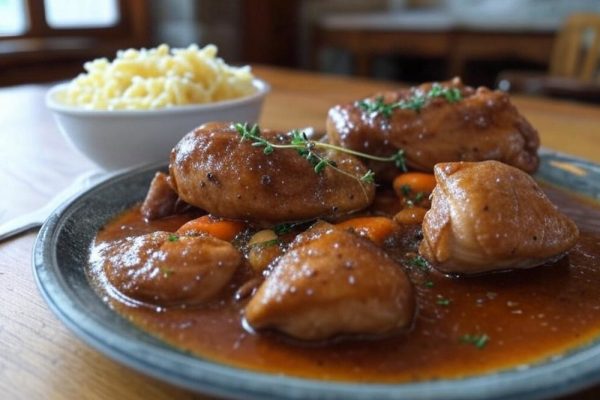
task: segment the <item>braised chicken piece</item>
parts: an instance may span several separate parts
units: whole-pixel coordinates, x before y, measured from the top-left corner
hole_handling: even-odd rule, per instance
[[[174,214],[176,207],[178,198],[177,194],[168,183],[168,175],[162,172],[157,172],[152,180],[146,197],[141,207],[141,212],[146,220],[152,220],[162,218]]]
[[[245,320],[254,329],[273,328],[295,338],[305,340],[323,340],[339,335],[387,335],[403,331],[411,324],[415,307],[413,288],[403,269],[374,244],[344,229],[325,223],[317,223],[314,227],[299,236],[288,251],[275,265],[271,273],[245,308]]]
[[[538,166],[537,150],[540,144],[537,132],[510,102],[508,94],[483,87],[475,89],[465,85],[457,78],[438,84],[426,83],[416,87],[380,93],[368,99],[334,107],[329,112],[327,123],[327,133],[330,142],[355,150],[382,156],[389,156],[400,149],[404,150],[407,164],[410,168],[431,172],[435,164],[442,162],[496,160],[512,165],[529,173],[534,172]],[[392,165],[375,162],[367,164],[380,179],[391,180],[397,172]]]
[[[92,264],[101,263],[110,284],[119,292],[129,298],[147,303],[164,306],[181,304],[192,305],[207,301],[217,294],[230,280],[237,267],[241,262],[241,255],[231,244],[208,235],[200,236],[180,236],[167,232],[160,231],[140,236],[130,237],[113,242],[106,242],[94,248],[90,259]]]
[[[317,173],[314,166],[293,149],[277,149],[270,154],[265,154],[264,149],[253,145],[251,140],[242,140],[232,123],[210,123],[200,127],[185,136],[171,152],[170,173],[172,183],[180,197],[188,203],[220,217],[245,220],[250,222],[271,223],[313,219],[323,217],[341,215],[362,209],[371,204],[374,196],[374,183],[362,182],[359,178],[368,171],[357,158],[336,152],[321,154],[332,161],[341,172],[329,167]],[[290,142],[291,135],[263,129],[262,137],[274,143],[285,144]]]
[[[157,172],[150,184],[149,189],[140,209],[142,215],[146,221],[150,221],[163,218],[177,214],[192,211],[193,207],[181,200],[173,189],[170,183],[170,179],[168,175],[162,172]]]
[[[425,216],[423,227],[424,238],[418,250],[435,268],[448,273],[470,274],[499,270],[535,267],[559,257],[574,245],[579,235],[578,229],[574,222],[560,212],[548,199],[532,178],[521,170],[496,161],[443,163],[435,166],[436,186],[432,194],[432,206]]]

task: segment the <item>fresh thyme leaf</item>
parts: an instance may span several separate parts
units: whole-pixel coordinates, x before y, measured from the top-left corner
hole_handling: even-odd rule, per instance
[[[415,195],[414,202],[416,204],[417,204],[421,202],[424,198],[425,197],[425,193],[421,192],[419,192]]]
[[[169,242],[174,242],[178,240],[179,240],[179,236],[175,234],[169,234],[168,239]]]
[[[417,205],[425,198],[426,194],[423,192],[417,192],[413,198],[409,198],[410,190],[410,186],[407,192],[404,191],[402,192],[405,197],[408,197],[404,200],[406,201],[406,205],[411,208],[416,206]],[[401,189],[402,191],[402,186]]]
[[[279,239],[271,239],[273,240],[266,241],[262,243],[262,246],[265,247],[269,247],[275,245],[277,245],[279,243]]]
[[[405,157],[404,150],[399,150],[398,152],[394,154],[393,159],[395,166],[403,172],[407,172],[406,162]]]
[[[279,236],[289,233],[292,229],[292,225],[287,223],[283,223],[277,225],[273,228],[274,232]]]
[[[460,101],[462,99],[462,95],[459,89],[457,88],[448,88],[444,95],[445,98],[448,102],[453,103]]]
[[[312,152],[307,150],[306,155],[304,156],[310,164],[314,167],[316,167],[318,163],[319,163],[321,159]],[[315,172],[317,172],[316,170],[315,168]]]
[[[440,295],[437,296],[436,304],[444,306],[448,306],[451,304],[451,300],[447,298],[445,298]]]
[[[466,334],[460,337],[460,342],[465,344],[469,344],[473,345],[479,349],[480,349],[484,348],[487,344],[489,342],[490,338],[487,334]]]
[[[249,138],[250,132],[249,128],[248,130],[248,125],[247,123],[241,124],[242,123],[238,123],[234,124],[234,127],[240,135],[242,139],[242,141]]]
[[[305,133],[297,130],[291,131],[292,137],[291,143],[294,145],[305,145],[308,141],[308,139]]]
[[[398,108],[403,109],[413,110],[419,112],[427,102],[427,98],[421,94],[416,94],[407,100],[398,102],[399,106]]]
[[[270,155],[274,150],[272,146],[270,145],[266,145],[263,151],[263,153],[266,155]]]
[[[379,96],[374,99],[367,99],[361,100],[356,103],[358,107],[368,114],[380,114],[387,118],[390,118],[394,110],[401,107],[400,103],[390,103],[386,104],[382,96]]]
[[[418,255],[408,260],[408,264],[412,266],[416,267],[422,270],[427,271],[428,269],[428,264],[426,260],[421,256]]]
[[[407,197],[410,195],[411,191],[411,189],[410,185],[406,184],[402,184],[400,188],[401,191],[403,196]]]
[[[432,288],[434,286],[434,282],[432,281],[425,281],[423,285],[428,288]]]
[[[374,100],[368,99],[360,100],[357,104],[362,110],[369,114],[373,113],[377,114],[379,113],[383,115],[387,118],[391,117],[394,107],[394,103],[385,104],[383,96],[377,96]]]
[[[443,93],[443,88],[440,84],[436,82],[435,84],[434,82],[430,90],[427,95],[427,96],[431,98],[434,97],[438,97],[442,95]]]
[[[375,179],[374,181],[375,174],[370,170],[369,170],[359,179],[362,181],[368,183],[374,183]]]
[[[316,165],[314,167],[314,171],[318,174],[320,174],[329,164],[327,160],[325,159],[320,159]]]

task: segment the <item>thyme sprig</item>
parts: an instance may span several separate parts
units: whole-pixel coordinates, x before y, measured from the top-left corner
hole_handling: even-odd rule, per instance
[[[365,113],[375,115],[379,114],[389,119],[395,110],[399,109],[408,110],[412,110],[416,112],[420,112],[430,99],[439,98],[444,98],[447,102],[452,103],[458,102],[463,98],[459,88],[451,87],[445,87],[438,83],[433,83],[429,91],[425,93],[421,91],[415,91],[409,98],[390,103],[385,103],[383,96],[379,96],[374,99],[367,99],[361,100],[356,103],[358,107],[362,109]]]
[[[262,147],[264,155],[270,155],[277,149],[294,149],[313,166],[315,173],[319,174],[327,168],[331,168],[342,174],[358,179],[364,183],[374,183],[375,174],[370,169],[363,175],[359,177],[354,176],[345,171],[338,168],[335,162],[318,153],[316,149],[327,150],[333,150],[363,158],[383,162],[392,162],[401,170],[405,172],[407,169],[403,150],[400,150],[391,156],[387,157],[381,157],[326,143],[309,139],[305,132],[295,130],[291,132],[291,139],[289,143],[274,143],[268,140],[261,135],[260,127],[256,124],[251,126],[247,123],[236,123],[235,128],[241,137],[242,141],[247,140],[252,142],[251,145],[255,147]]]

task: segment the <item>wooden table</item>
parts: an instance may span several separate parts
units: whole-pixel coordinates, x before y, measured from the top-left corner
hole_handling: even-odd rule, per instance
[[[61,324],[48,309],[35,286],[31,269],[31,250],[36,235],[32,232],[0,244],[0,399],[172,399],[204,398],[144,376],[112,361],[85,345]],[[0,223],[43,204],[78,174],[93,167],[91,163],[66,145],[44,104],[44,94],[48,87],[35,85],[0,89]],[[393,85],[387,83],[348,79],[261,67],[256,67],[256,74],[271,83],[274,89],[266,101],[262,121],[263,126],[284,129],[313,126],[323,130],[326,113],[330,106],[357,98]],[[600,162],[600,108],[555,101],[515,98],[514,102],[540,132],[543,144],[548,147]],[[578,398],[600,398],[600,387],[578,394]]]

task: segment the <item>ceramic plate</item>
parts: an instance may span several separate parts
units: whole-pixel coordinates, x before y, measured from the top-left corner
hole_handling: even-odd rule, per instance
[[[41,292],[52,310],[74,333],[91,346],[115,360],[156,378],[203,393],[238,399],[341,399],[349,400],[426,399],[540,399],[572,392],[584,387],[600,382],[600,338],[590,345],[576,349],[524,369],[516,369],[466,378],[398,384],[351,384],[302,379],[254,372],[203,359],[186,353],[166,344],[135,327],[108,307],[91,287],[86,277],[85,268],[90,248],[97,230],[117,214],[143,199],[154,173],[165,166],[153,165],[122,173],[96,185],[55,211],[42,228],[35,244],[33,258],[34,272]],[[600,200],[600,166],[545,150],[541,155],[541,165],[537,177],[545,181]]]

